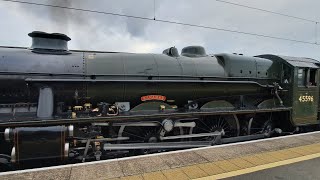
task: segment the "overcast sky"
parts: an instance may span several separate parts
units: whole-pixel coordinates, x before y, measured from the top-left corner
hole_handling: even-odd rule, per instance
[[[58,32],[68,34],[72,39],[69,45],[69,49],[79,49],[147,53],[161,53],[163,49],[174,46],[180,49],[189,45],[200,45],[205,47],[210,54],[223,52],[232,53],[242,53],[246,55],[255,55],[268,53],[295,56],[300,56],[320,59],[320,46],[271,39],[231,33],[213,30],[149,21],[69,10],[13,3],[0,0],[0,45],[9,46],[20,46],[29,47],[31,42],[27,34],[32,31],[37,30],[49,32]],[[180,22],[235,30],[312,42],[316,42],[316,30],[320,37],[320,26],[316,29],[315,23],[295,19],[230,5],[213,0],[156,0],[155,13],[157,19],[167,20]],[[154,14],[154,7],[153,0],[24,0],[26,1],[58,5],[116,13],[153,18]],[[265,0],[226,0],[236,3],[309,19],[320,21],[320,0],[279,0],[275,1]]]

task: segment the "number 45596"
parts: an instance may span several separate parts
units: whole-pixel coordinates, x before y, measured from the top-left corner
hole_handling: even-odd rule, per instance
[[[300,102],[313,102],[313,96],[300,96],[299,99]]]

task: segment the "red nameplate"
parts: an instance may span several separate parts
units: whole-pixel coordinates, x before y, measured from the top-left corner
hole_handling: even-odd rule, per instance
[[[154,100],[165,101],[166,99],[166,97],[161,95],[146,95],[148,96],[143,96],[141,97],[141,101],[147,101]]]

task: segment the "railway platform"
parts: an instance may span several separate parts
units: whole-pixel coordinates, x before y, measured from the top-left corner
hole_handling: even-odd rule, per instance
[[[177,180],[182,179],[221,179],[225,178],[236,179],[263,179],[264,174],[271,172],[276,176],[277,174],[292,174],[294,177],[295,170],[303,171],[307,169],[316,171],[317,168],[307,168],[310,167],[319,167],[320,163],[320,132],[308,133],[244,142],[201,148],[170,152],[132,157],[77,164],[67,165],[46,168],[0,173],[0,179],[5,180],[13,180],[20,179],[31,180],[70,179],[74,180],[97,179],[160,179],[173,179]],[[308,178],[319,177],[310,172]],[[273,178],[265,176],[268,179]],[[303,173],[307,174],[308,170]]]

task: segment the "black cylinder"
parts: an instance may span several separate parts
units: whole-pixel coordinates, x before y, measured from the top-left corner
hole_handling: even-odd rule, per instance
[[[66,141],[66,137],[73,133],[73,126],[65,127],[67,126],[54,126],[50,127],[24,127],[12,129],[9,133],[9,138],[13,143],[14,145],[12,149],[11,156],[11,162],[16,163],[21,161],[32,160],[46,159],[55,158],[63,160],[68,157],[69,145]]]

